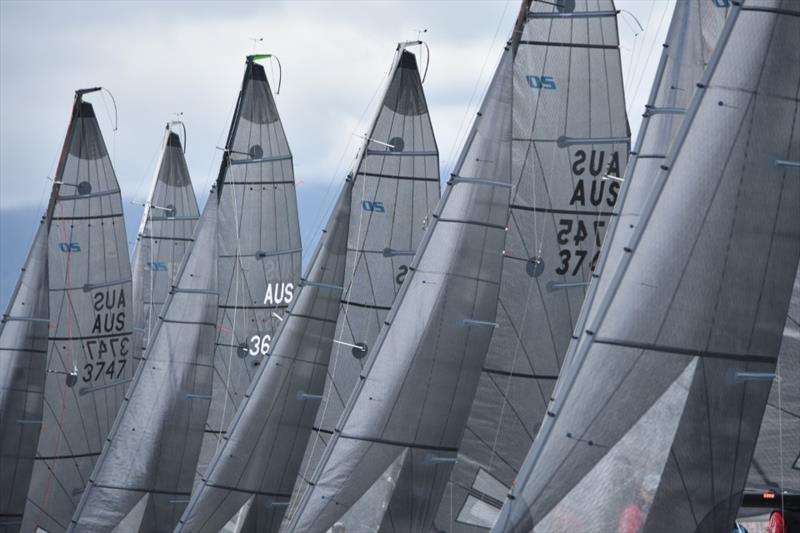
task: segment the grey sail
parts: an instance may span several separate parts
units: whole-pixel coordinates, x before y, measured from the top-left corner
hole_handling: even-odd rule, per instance
[[[149,500],[135,530],[144,533],[171,532],[181,516],[191,492],[211,397],[214,344],[218,298],[216,268],[217,197],[213,190],[204,210],[192,246],[171,287],[161,311],[149,345],[139,366],[75,513],[68,532],[111,532],[144,497]]]
[[[325,370],[335,332],[335,318],[339,311],[344,277],[352,181],[348,179],[341,193],[307,275],[301,282],[297,296],[284,318],[267,359],[261,367],[237,413],[223,443],[202,480],[195,490],[176,531],[185,532],[219,531],[253,497],[242,518],[250,531],[272,531],[277,529],[286,506],[319,403],[325,376]]]
[[[183,259],[191,244],[195,226],[199,217],[199,211],[195,194],[184,156],[184,151],[179,137],[168,124],[166,132],[158,169],[145,205],[132,261],[134,305],[134,342],[137,359],[146,348],[151,334],[157,323],[161,308],[176,278]]]
[[[770,506],[774,508],[791,507],[796,511],[800,510],[800,268],[798,270],[783,332],[776,372],[777,377],[772,386],[760,430],[752,463],[745,487],[744,506],[750,508],[742,510],[741,514],[764,512],[760,507]],[[777,496],[773,499],[765,499],[763,494],[772,492]]]
[[[45,388],[43,423],[22,527],[22,531],[34,531],[39,527],[51,533],[66,529],[113,422],[133,373],[131,337],[132,323],[131,269],[119,186],[91,104],[83,100],[83,95],[96,89],[77,91],[70,125],[56,175],[56,184],[49,208],[51,219],[48,242],[50,337]]]
[[[614,217],[620,184],[604,175],[621,176],[625,169],[629,145],[615,5],[612,0],[584,0],[556,2],[534,0],[522,3],[526,16],[513,66],[512,196],[497,315],[497,321],[451,481],[436,518],[435,528],[448,531],[480,531],[490,528],[544,417],[607,228]],[[394,497],[402,496],[402,479]],[[413,494],[413,480],[406,491]]]
[[[494,531],[561,530],[609,531],[634,522],[647,531],[668,527],[681,531],[726,531],[733,527],[776,363],[800,251],[796,212],[800,191],[800,133],[798,90],[800,74],[800,15],[794,3],[775,0],[733,6],[676,139],[657,172],[636,227],[601,299],[595,316],[586,322],[572,363],[496,523]]]
[[[47,340],[49,322],[47,252],[47,222],[45,218],[40,224],[7,309],[0,322],[0,487],[4,488],[0,498],[0,533],[15,533],[19,531],[34,463],[35,451],[42,425],[44,388],[46,373]]]
[[[407,51],[399,51],[393,64],[388,88],[369,136],[334,211],[322,245],[269,352],[271,359],[259,373],[200,489],[196,493],[183,520],[183,531],[218,530],[251,496],[255,496],[245,518],[245,531],[275,531],[280,526],[320,404],[326,405],[322,396],[329,359],[339,357],[341,372],[330,374],[327,395],[354,387],[365,352],[362,348],[373,342],[423,231],[423,222],[439,196],[438,177],[438,154],[414,56]]]
[[[373,485],[400,455],[406,453],[405,466],[416,479],[417,496],[404,516],[407,531],[428,531],[459,445],[495,321],[496,306],[511,187],[511,101],[513,46],[509,46],[504,53],[458,164],[435,211],[415,257],[356,386],[312,476],[301,481],[281,530],[286,531],[323,531],[335,524]]]
[[[291,302],[301,273],[301,245],[292,157],[264,68],[248,56],[242,85],[222,161],[217,183],[220,198],[218,236],[219,313],[216,321],[219,327],[214,358],[213,396],[198,471],[199,475],[205,471],[255,374],[268,351],[272,336],[285,310]]]
[[[440,198],[438,150],[415,56],[400,45],[395,56],[384,95],[353,173],[355,184],[352,191],[352,209],[348,242],[347,273],[343,305],[338,315],[335,342],[332,350],[324,394],[300,473],[299,487],[312,474],[356,384],[396,295],[408,274],[410,265],[430,217]]]

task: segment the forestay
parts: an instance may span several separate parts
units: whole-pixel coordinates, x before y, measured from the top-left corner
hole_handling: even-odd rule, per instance
[[[512,167],[513,189],[497,316],[497,321],[451,481],[437,516],[436,527],[450,531],[472,531],[491,526],[543,418],[594,267],[606,229],[613,220],[620,187],[619,179],[606,179],[606,175],[621,176],[625,169],[629,145],[615,7],[612,0],[551,1],[522,2],[526,15],[514,62]]]
[[[336,327],[336,343],[333,347],[322,403],[314,425],[315,430],[305,456],[298,487],[313,473],[357,382],[397,293],[408,275],[411,261],[440,196],[438,150],[415,56],[400,45],[394,59],[385,93],[353,173],[352,206],[348,243],[348,257],[344,296]]]
[[[42,425],[44,388],[46,373],[47,340],[49,323],[48,311],[47,229],[49,224],[46,218],[41,221],[8,307],[0,322],[0,487],[4,487],[0,500],[0,533],[15,533],[19,531],[34,463],[36,447]]]
[[[293,297],[301,272],[301,246],[292,157],[264,68],[255,61],[255,56],[248,56],[242,85],[225,149],[217,182],[218,193],[220,197],[218,239],[219,310],[217,320],[219,328],[214,359],[213,397],[198,470],[202,474],[219,445],[252,379],[268,352],[273,333]]]
[[[137,358],[146,350],[150,336],[157,323],[161,308],[175,282],[181,263],[192,241],[193,232],[199,216],[198,206],[180,139],[168,124],[157,172],[145,205],[132,261],[134,304],[134,336]]]
[[[22,527],[22,531],[35,531],[38,526],[51,533],[65,530],[103,445],[133,373],[131,340],[132,316],[131,270],[119,186],[92,105],[83,101],[83,95],[99,89],[77,91],[71,120],[55,178],[56,184],[48,211],[51,221],[48,240],[50,338],[45,389],[43,423]]]
[[[327,530],[364,494],[401,454],[407,453],[405,467],[415,479],[416,496],[404,515],[409,531],[428,531],[452,467],[494,324],[511,186],[511,94],[513,54],[509,46],[503,55],[455,173],[448,182],[444,196],[437,207],[399,293],[358,382],[315,471],[296,494],[282,530],[295,532]]]
[[[212,361],[218,299],[216,269],[217,196],[213,190],[197,227],[195,240],[175,277],[175,285],[170,287],[148,347],[140,364],[70,525],[69,532],[112,532],[140,502],[144,509],[137,513],[137,524],[128,523],[126,533],[169,533],[177,523],[190,497],[211,397]]]
[[[797,88],[800,78],[800,17],[792,2],[772,1],[734,6],[676,139],[655,178],[638,223],[612,276],[607,292],[593,303],[599,308],[582,332],[571,371],[560,390],[494,527],[496,531],[565,530],[608,531],[633,522],[646,529],[668,526],[679,531],[727,531],[734,523],[770,386],[800,254],[800,233],[795,222],[800,195],[799,169],[800,129]]]

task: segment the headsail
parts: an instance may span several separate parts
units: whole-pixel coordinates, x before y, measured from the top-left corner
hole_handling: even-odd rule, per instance
[[[629,144],[615,6],[612,0],[584,0],[557,2],[535,0],[523,3],[525,19],[514,63],[512,167],[513,189],[497,315],[497,321],[451,481],[437,517],[436,527],[448,531],[467,531],[490,527],[537,431],[549,402],[606,230],[615,215],[620,183],[604,176],[620,176],[625,169]],[[394,502],[386,529],[392,531]],[[395,496],[402,496],[402,479]]]
[[[148,502],[135,530],[144,533],[169,533],[177,523],[188,501],[193,483],[211,397],[213,343],[216,335],[217,293],[216,263],[217,197],[213,190],[204,210],[192,246],[169,291],[143,360],[140,364],[70,525],[69,531],[100,533],[112,531],[144,497]]]
[[[333,213],[323,243],[270,350],[271,361],[258,373],[226,440],[184,518],[183,531],[218,529],[252,495],[256,496],[246,514],[247,530],[272,531],[279,527],[320,402],[327,403],[321,396],[330,357],[335,359],[327,394],[333,389],[343,394],[354,386],[367,345],[371,345],[408,267],[407,263],[422,234],[424,220],[439,197],[438,156],[414,55],[400,49],[394,61],[387,92],[368,138]]]
[[[248,56],[242,86],[225,149],[217,182],[219,198],[218,249],[219,311],[217,321],[219,328],[214,363],[213,397],[198,471],[202,474],[221,441],[252,378],[268,352],[272,337],[282,315],[292,300],[301,272],[301,245],[292,157],[264,68],[256,62],[257,57]]]
[[[353,174],[356,181],[352,194],[352,210],[348,246],[348,275],[345,280],[345,293],[336,328],[336,343],[333,347],[323,399],[314,426],[315,431],[305,455],[298,486],[313,473],[366,363],[396,295],[408,274],[411,261],[440,196],[438,150],[415,56],[401,44],[395,57],[384,96]]]
[[[380,477],[401,454],[406,453],[407,466],[417,481],[417,496],[405,517],[411,531],[427,531],[449,475],[461,437],[495,321],[496,306],[511,187],[511,101],[513,46],[505,50],[455,173],[448,182],[447,189],[433,216],[371,355],[315,471],[297,494],[282,529],[286,532],[321,531],[333,525]]]
[[[496,524],[494,531],[529,531],[534,528],[615,531],[622,521],[636,519],[642,527],[665,525],[680,531],[727,531],[733,525],[767,397],[800,254],[800,232],[796,224],[796,207],[800,201],[800,175],[800,133],[798,87],[800,80],[800,14],[793,3],[775,0],[734,6],[672,148],[656,176],[642,214],[604,296],[595,302],[599,310],[583,331],[568,376],[553,404]]]
[[[0,533],[15,533],[19,531],[34,463],[35,451],[42,425],[44,383],[45,385],[48,328],[49,322],[47,252],[47,232],[48,222],[45,218],[40,224],[6,312],[0,322],[0,487],[4,488],[0,498]]]
[[[77,91],[70,124],[56,175],[56,184],[48,211],[51,218],[48,247],[50,334],[43,424],[22,527],[23,531],[35,531],[38,526],[50,533],[65,531],[115,417],[133,373],[131,345],[132,314],[131,269],[119,186],[92,105],[83,100],[83,95],[96,89]]]
[[[189,248],[199,215],[197,202],[179,136],[168,123],[158,169],[145,205],[132,262],[134,303],[134,341],[136,358],[146,349],[150,335],[157,323],[161,308],[176,278],[186,252]]]

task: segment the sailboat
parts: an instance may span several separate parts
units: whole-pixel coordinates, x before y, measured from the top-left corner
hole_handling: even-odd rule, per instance
[[[523,19],[513,65],[512,196],[495,327],[450,482],[438,510],[435,531],[477,531],[491,527],[544,417],[592,273],[600,255],[605,232],[615,217],[621,177],[625,170],[630,145],[614,1],[545,2],[522,2]],[[393,512],[399,498],[413,499],[415,480],[400,478],[385,523],[386,531],[408,531],[401,517],[404,506]]]
[[[264,67],[257,61],[269,59],[269,54],[247,56],[241,89],[224,150],[216,187],[219,198],[218,241],[218,260],[219,306],[211,404],[198,469],[198,481],[223,440],[226,431],[255,374],[269,352],[272,336],[293,298],[301,272],[301,245],[292,157]]]
[[[455,170],[430,221],[412,263],[352,393],[313,473],[300,481],[280,531],[323,531],[331,527],[342,528],[336,522],[377,483],[385,486],[385,473],[397,469],[400,461],[415,479],[416,497],[403,515],[411,531],[428,531],[451,470],[465,426],[471,400],[474,396],[491,334],[496,325],[495,319],[512,184],[511,155],[513,58],[517,45],[513,41],[505,50]]]
[[[49,321],[47,253],[47,237],[49,221],[46,217],[41,221],[8,307],[0,322],[0,487],[4,488],[0,501],[0,533],[15,533],[19,531],[34,463],[36,445],[42,425],[44,384],[46,376],[47,341]]]
[[[83,98],[101,88],[76,90],[70,123],[56,173],[48,210],[47,260],[49,276],[49,310],[50,326],[42,423],[21,531],[36,531],[37,527],[51,533],[65,530],[101,450],[133,373],[131,337],[132,325],[131,269],[119,186],[92,105]]]
[[[172,279],[162,280],[151,279],[153,300],[160,297],[157,289],[166,288],[163,307],[148,302],[157,321],[148,336],[147,348],[82,497],[67,531],[88,532],[155,533],[172,531],[188,501],[193,484],[211,398],[212,373],[218,299],[216,261],[218,200],[213,189],[194,236],[180,238],[180,222],[194,225],[196,217],[175,213],[167,214],[189,220],[171,220],[145,213],[153,227],[144,230],[143,236],[153,236],[151,253],[168,251],[176,241],[189,248],[184,262],[170,263]],[[192,213],[194,197],[177,135],[168,132],[162,161],[150,203],[182,196],[182,211]],[[141,253],[140,265],[146,258]]]
[[[389,82],[372,127],[347,178],[310,266],[269,350],[269,359],[259,370],[201,486],[195,492],[177,531],[218,531],[235,516],[240,531],[278,531],[313,427],[327,439],[324,414],[328,402],[337,402],[348,386],[352,388],[364,359],[408,268],[407,262],[423,232],[423,223],[439,197],[438,154],[416,61],[404,42],[397,50],[389,76]],[[314,425],[315,416],[323,421]]]
[[[674,141],[655,176],[637,224],[609,278],[607,290],[597,293],[574,355],[542,427],[492,531],[562,530],[608,531],[618,529],[621,523],[635,523],[644,529],[668,527],[682,531],[727,531],[733,527],[772,380],[800,253],[800,233],[795,222],[800,195],[797,156],[800,152],[797,90],[800,74],[800,13],[793,2],[771,1],[734,5]]]
[[[177,128],[182,128],[185,136],[185,127],[182,122],[175,121],[167,124],[159,162],[144,209],[132,261],[134,305],[134,342],[136,358],[146,349],[149,338],[157,322],[162,305],[175,281],[180,266],[188,248],[190,247],[195,226],[199,217],[199,211],[191,179],[184,156],[184,150]]]

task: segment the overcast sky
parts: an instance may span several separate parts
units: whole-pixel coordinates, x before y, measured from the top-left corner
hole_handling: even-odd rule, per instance
[[[188,130],[187,161],[199,195],[203,198],[218,170],[220,154],[238,92],[245,55],[253,52],[251,37],[262,37],[255,50],[277,54],[283,66],[282,88],[276,100],[294,157],[305,246],[315,238],[324,221],[319,216],[328,190],[339,185],[360,141],[352,134],[363,133],[376,107],[375,94],[384,82],[398,41],[414,39],[421,28],[431,49],[430,69],[424,86],[441,154],[441,174],[448,173],[519,9],[519,0],[476,1],[290,2],[48,2],[0,0],[0,303],[4,308],[50,190],[46,177],[55,171],[75,88],[103,85],[113,93],[118,107],[118,131],[113,132],[113,110],[109,98],[92,95],[126,202],[144,199],[154,171],[165,123],[181,111]],[[623,13],[620,20],[622,56],[631,127],[635,136],[675,0],[616,0],[617,7],[634,15],[646,29],[640,35],[631,15]],[[131,234],[138,225],[139,209],[130,208],[125,221]]]

